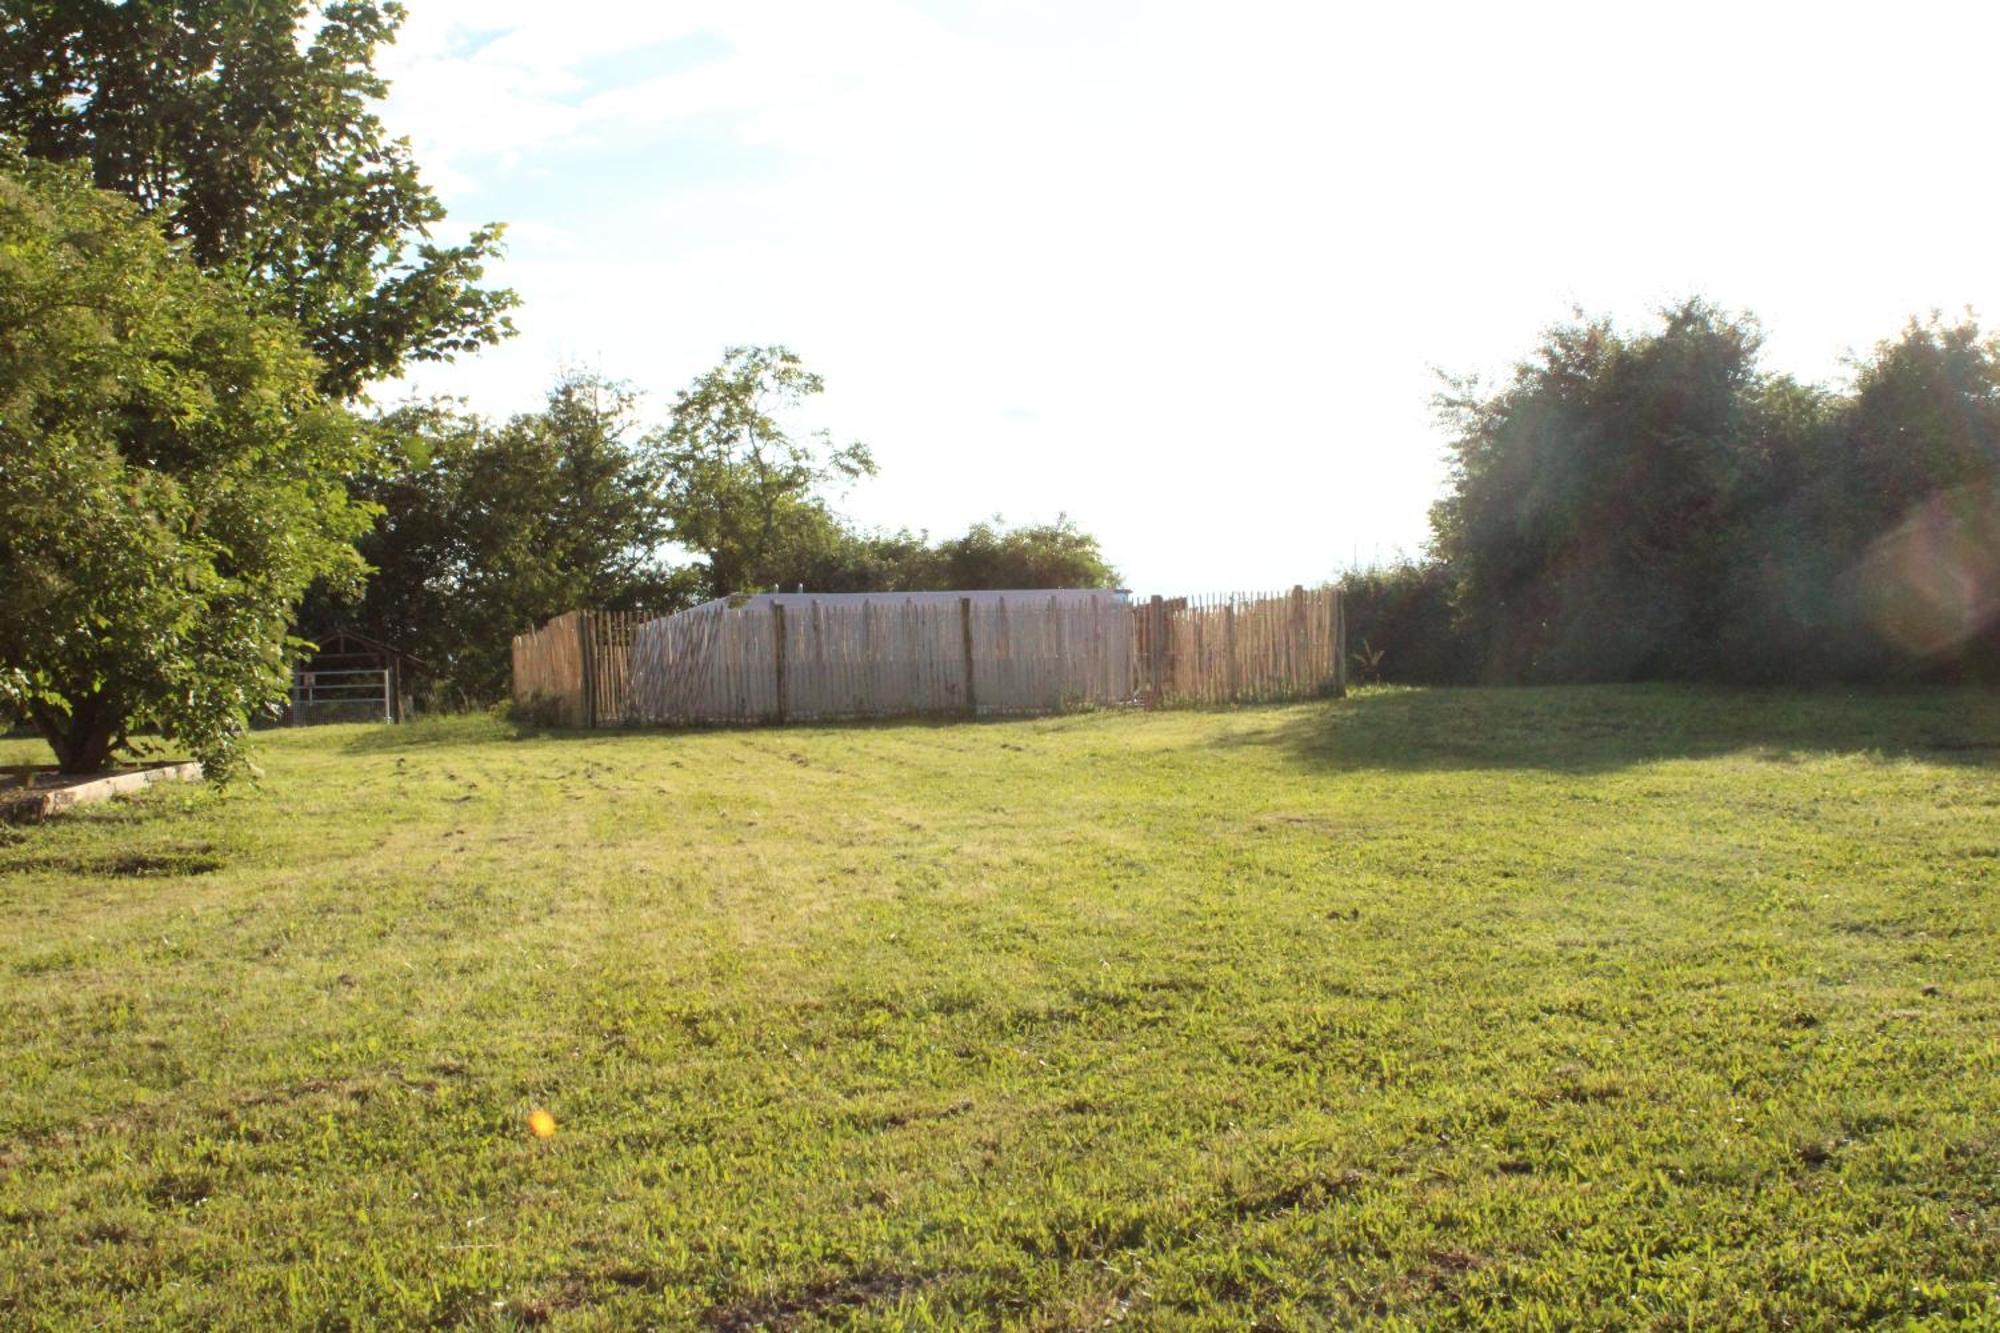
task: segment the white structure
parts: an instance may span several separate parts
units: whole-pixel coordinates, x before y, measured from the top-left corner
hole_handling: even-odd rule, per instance
[[[1001,605],[1054,604],[1062,607],[1099,606],[1107,601],[1122,606],[1129,604],[1129,591],[1124,589],[1051,589],[1043,590],[948,590],[839,593],[781,592],[752,594],[739,598],[725,599],[734,608],[753,610],[779,604],[793,609],[817,605],[831,609],[863,606],[958,604],[968,598],[976,609]]]
[[[1133,685],[1132,614],[1124,590],[1011,590],[848,594],[775,593],[718,601],[641,625],[633,637],[630,671],[631,720],[648,723],[776,722],[935,714],[964,715],[1048,713],[1076,704],[1110,704],[1131,698]]]

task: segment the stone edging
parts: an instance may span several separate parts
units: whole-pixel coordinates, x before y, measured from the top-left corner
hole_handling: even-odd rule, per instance
[[[199,762],[190,761],[157,765],[78,782],[8,801],[7,815],[15,821],[38,821],[73,806],[92,803],[140,790],[156,782],[199,780],[203,774]]]

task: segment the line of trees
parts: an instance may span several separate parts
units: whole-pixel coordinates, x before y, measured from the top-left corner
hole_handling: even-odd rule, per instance
[[[372,572],[357,597],[348,585],[315,590],[302,615],[310,633],[344,624],[396,644],[424,660],[437,674],[426,683],[437,704],[475,704],[505,696],[511,635],[571,608],[673,610],[728,593],[800,586],[821,591],[890,591],[961,587],[1102,587],[1117,581],[1096,540],[1069,521],[1014,527],[981,522],[960,537],[934,542],[923,533],[860,530],[835,511],[840,486],[875,470],[865,446],[791,434],[785,416],[820,390],[820,382],[784,347],[734,349],[678,396],[665,422],[647,429],[631,390],[591,373],[566,373],[554,383],[541,409],[496,422],[446,402],[407,406],[375,419],[374,466],[353,480],[356,494],[377,509],[377,520],[358,546]]]
[[[834,509],[844,487],[875,470],[866,447],[793,430],[822,382],[784,347],[732,348],[649,427],[627,389],[589,374],[560,377],[541,410],[494,422],[447,401],[374,411],[361,392],[419,362],[469,353],[509,335],[514,293],[482,283],[502,230],[484,225],[455,245],[434,238],[445,211],[374,111],[384,90],[373,60],[403,15],[387,0],[21,0],[0,26],[0,719],[28,717],[71,771],[95,771],[141,727],[178,739],[224,776],[252,719],[281,701],[306,632],[348,622],[429,659],[447,700],[478,702],[501,692],[511,634],[572,606],[672,608],[716,594],[798,584],[829,590],[1102,585],[1117,581],[1093,538],[1066,521],[1021,529],[988,522],[952,539],[857,529]],[[2000,674],[2000,349],[1970,321],[1916,323],[1861,362],[1846,390],[1806,385],[1760,367],[1757,325],[1692,301],[1636,335],[1584,318],[1555,328],[1497,390],[1455,383],[1438,400],[1452,438],[1450,490],[1435,508],[1429,560],[1349,578],[1350,624],[1372,673],[1426,681],[1871,680]]]
[[[2000,344],[1968,320],[1915,322],[1855,366],[1852,385],[1840,392],[1763,369],[1756,322],[1694,300],[1663,313],[1656,328],[1630,335],[1597,318],[1554,327],[1506,383],[1488,393],[1468,380],[1450,384],[1437,403],[1451,437],[1449,490],[1434,508],[1431,558],[1349,578],[1350,626],[1384,678],[1436,682],[1563,682],[1668,679],[1761,683],[1973,678],[2000,675]]]

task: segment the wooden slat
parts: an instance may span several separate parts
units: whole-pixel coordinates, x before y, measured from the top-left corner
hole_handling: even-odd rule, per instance
[[[1134,694],[1164,705],[1202,705],[1298,699],[1341,690],[1342,676],[1337,590],[1327,587],[1312,589],[1296,586],[1284,593],[1227,594],[1133,603],[1128,623]]]
[[[1340,692],[1345,677],[1341,610],[1336,589],[1294,587],[1287,591],[1121,602],[1107,594],[1087,601],[1040,595],[964,601],[873,598],[861,603],[797,602],[781,620],[770,603],[758,610],[717,601],[665,618],[640,612],[568,613],[513,640],[514,698],[557,724],[703,723],[771,721],[782,710],[787,722],[910,715],[1047,713],[1075,703],[1106,705],[1142,699],[1160,706],[1193,706],[1295,699]]]
[[[778,622],[771,609],[747,610],[717,603],[640,624],[632,633],[618,715],[645,722],[680,724],[768,720],[776,711],[776,684],[782,665],[786,720],[798,722],[854,717],[964,714],[970,707],[982,715],[1047,713],[1073,702],[1112,705],[1130,697],[1132,649],[1131,615],[1125,605],[1108,594],[1086,601],[1042,596],[966,601],[875,598],[859,604],[813,602],[786,615],[783,643],[770,631]]]

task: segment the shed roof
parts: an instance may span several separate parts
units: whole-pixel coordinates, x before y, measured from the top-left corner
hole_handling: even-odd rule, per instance
[[[394,657],[400,665],[414,668],[427,673],[433,673],[433,669],[422,660],[390,644],[345,627],[331,630],[318,637],[312,657],[334,656],[353,651],[352,645],[357,645],[363,650]]]

